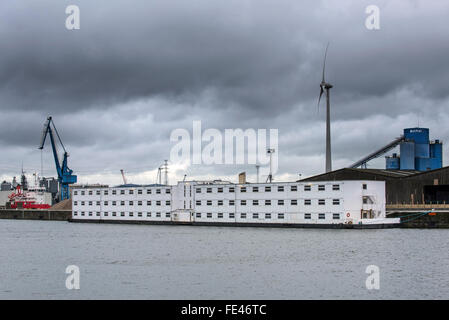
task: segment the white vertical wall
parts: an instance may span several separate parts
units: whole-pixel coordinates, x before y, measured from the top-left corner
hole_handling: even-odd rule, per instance
[[[371,209],[376,211],[381,218],[385,218],[385,183],[381,181],[333,181],[308,183],[302,182],[287,182],[252,184],[210,183],[191,181],[185,181],[173,186],[160,186],[124,188],[80,189],[74,189],[73,196],[73,218],[80,219],[119,219],[128,220],[171,221],[170,212],[181,209],[192,209],[194,213],[193,220],[205,222],[298,223],[321,223],[325,224],[353,222],[358,223],[361,218],[361,211]],[[374,204],[363,204],[363,199],[367,196],[374,200]],[[365,190],[362,185],[367,185]],[[272,202],[267,205],[267,200]],[[246,217],[241,216],[246,213]]]

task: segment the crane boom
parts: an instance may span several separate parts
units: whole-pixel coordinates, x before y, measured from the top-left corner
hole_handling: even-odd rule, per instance
[[[70,199],[69,188],[70,184],[76,183],[77,179],[77,176],[72,174],[73,170],[69,169],[67,162],[68,154],[64,146],[57,130],[55,126],[51,116],[49,116],[44,126],[43,132],[40,144],[38,148],[43,149],[46,141],[47,133],[49,135],[57,173],[60,187],[60,200]],[[57,151],[54,134],[55,133],[64,151],[62,164],[60,161]]]
[[[127,182],[126,178],[124,174],[124,170],[122,169],[120,169],[120,170],[124,184],[125,184],[126,186]]]

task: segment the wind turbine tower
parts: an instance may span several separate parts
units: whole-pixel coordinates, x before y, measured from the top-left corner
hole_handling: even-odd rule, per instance
[[[324,59],[322,75],[322,80],[320,84],[320,93],[318,103],[318,107],[319,109],[320,100],[324,92],[326,95],[326,172],[332,171],[332,167],[331,144],[331,139],[330,116],[330,90],[333,86],[325,81],[325,69],[328,47],[329,43],[326,48]]]

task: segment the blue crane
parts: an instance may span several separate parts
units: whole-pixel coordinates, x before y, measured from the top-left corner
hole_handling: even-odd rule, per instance
[[[72,174],[73,170],[69,169],[67,162],[68,154],[62,142],[51,116],[49,116],[44,126],[44,128],[39,149],[43,149],[46,140],[47,134],[50,136],[50,139],[54,158],[60,187],[60,200],[70,199],[69,185],[77,182],[77,176]],[[59,159],[55,142],[54,133],[55,133],[64,151],[62,165]]]

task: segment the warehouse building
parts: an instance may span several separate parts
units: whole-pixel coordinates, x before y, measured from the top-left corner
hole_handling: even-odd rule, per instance
[[[299,181],[304,182],[350,180],[365,180],[386,181],[386,200],[387,204],[426,204],[437,203],[441,204],[445,203],[449,204],[449,167],[444,167],[439,169],[421,172],[416,170],[396,170],[374,169],[364,169],[346,168],[314,176]]]

